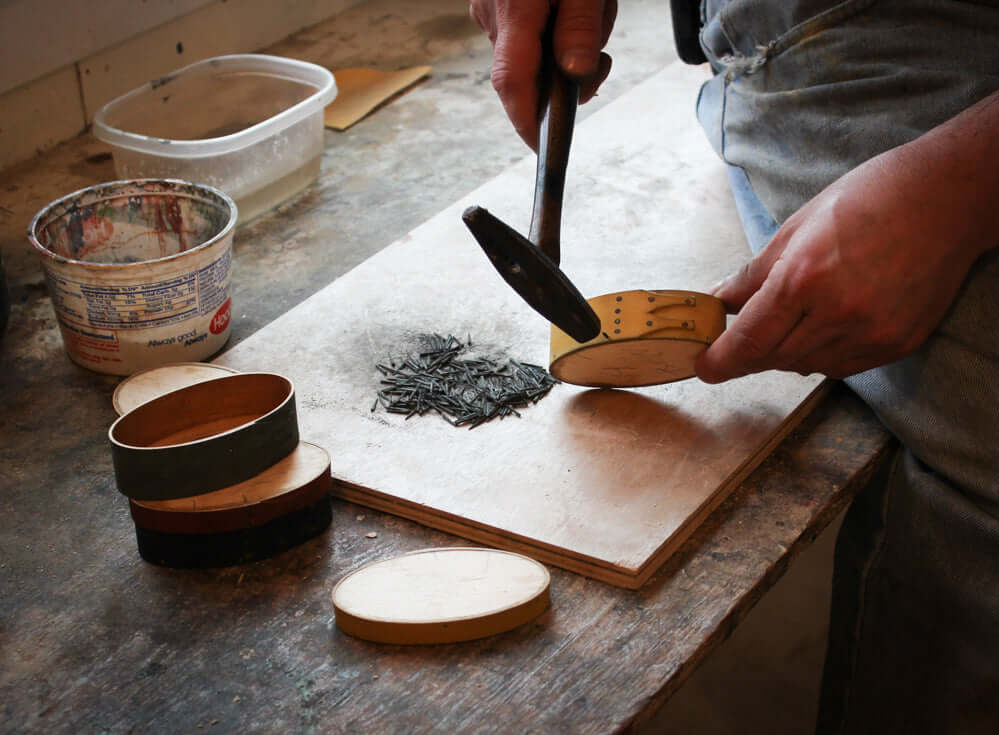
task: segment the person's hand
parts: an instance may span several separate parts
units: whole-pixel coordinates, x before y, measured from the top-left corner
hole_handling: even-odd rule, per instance
[[[517,133],[532,149],[537,150],[539,119],[539,89],[538,82],[541,60],[541,41],[551,13],[555,13],[554,46],[556,61],[564,73],[580,84],[580,104],[591,99],[610,71],[611,58],[600,51],[608,40],[617,12],[617,0],[470,0],[470,15],[487,34],[494,47],[491,81]]]
[[[727,330],[697,360],[697,375],[711,384],[769,369],[822,374],[839,379],[901,358],[918,348],[943,318],[976,258],[995,243],[995,177],[964,133],[951,125],[868,161],[829,186],[786,221],[768,245],[748,264],[717,287],[714,292],[736,316]],[[986,138],[989,128],[983,114],[979,134]]]

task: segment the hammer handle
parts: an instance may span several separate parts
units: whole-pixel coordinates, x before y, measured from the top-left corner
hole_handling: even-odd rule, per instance
[[[560,259],[560,225],[565,179],[579,94],[579,85],[563,74],[555,63],[551,28],[545,33],[542,63],[541,98],[542,113],[537,162],[534,202],[528,240],[538,247],[558,266]]]

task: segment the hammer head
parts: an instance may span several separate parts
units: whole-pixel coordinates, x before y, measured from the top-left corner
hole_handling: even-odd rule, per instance
[[[540,249],[524,237],[481,207],[473,206],[463,212],[462,219],[501,276],[531,307],[578,342],[586,342],[598,335],[601,328],[600,319],[586,300],[555,263]]]

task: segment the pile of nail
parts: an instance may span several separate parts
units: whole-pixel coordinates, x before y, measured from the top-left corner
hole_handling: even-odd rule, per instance
[[[436,413],[453,425],[474,428],[493,419],[520,415],[518,410],[538,402],[559,382],[542,367],[512,359],[500,360],[487,357],[458,357],[473,346],[470,335],[465,343],[451,335],[444,337],[438,334],[421,334],[416,337],[420,347],[417,351],[379,363],[375,367],[382,374],[381,387],[371,408],[372,413],[380,406],[390,413],[405,414],[407,419],[429,413]]]

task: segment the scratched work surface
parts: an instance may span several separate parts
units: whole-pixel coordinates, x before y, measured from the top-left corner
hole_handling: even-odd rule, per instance
[[[411,419],[371,408],[381,377],[374,364],[418,347],[414,334],[431,331],[471,338],[479,351],[547,365],[548,327],[495,273],[459,219],[468,204],[479,203],[524,232],[532,193],[533,161],[525,160],[396,242],[224,355],[219,362],[238,369],[276,371],[295,381],[303,437],[328,449],[341,496],[476,540],[525,552],[541,560],[625,587],[639,587],[698,524],[801,417],[821,380],[771,372],[713,387],[693,380],[639,390],[585,390],[562,384],[518,418],[490,422],[473,430],[457,429],[432,415]],[[567,181],[562,267],[586,296],[635,288],[703,290],[741,265],[750,255],[728,189],[724,168],[707,145],[689,108],[705,71],[676,62],[584,122],[577,130]]]

